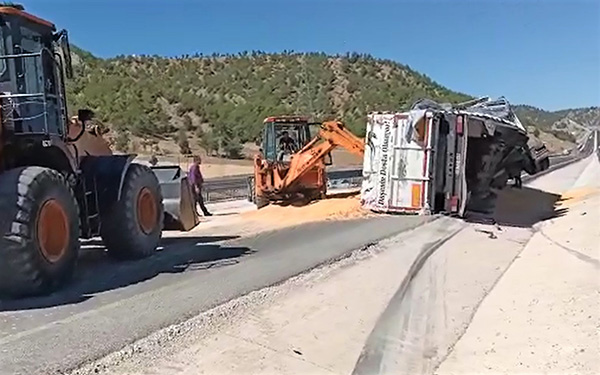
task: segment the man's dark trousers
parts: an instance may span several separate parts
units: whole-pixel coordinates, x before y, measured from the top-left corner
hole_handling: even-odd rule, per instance
[[[195,199],[198,204],[200,207],[205,217],[206,216],[212,216],[205,206],[204,199],[202,192],[202,190],[200,188],[196,191],[194,188]]]

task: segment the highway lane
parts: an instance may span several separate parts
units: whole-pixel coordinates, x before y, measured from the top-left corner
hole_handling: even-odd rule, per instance
[[[416,226],[430,218],[410,216],[380,217],[340,222],[332,221],[305,225],[244,238],[235,238],[235,227],[219,232],[199,231],[196,238],[164,239],[164,248],[157,256],[142,261],[118,263],[107,258],[94,242],[87,243],[74,283],[60,292],[48,297],[13,301],[0,301],[0,374],[46,374],[67,370],[116,350],[133,341],[170,324],[179,322],[238,296],[281,281],[362,247]]]
[[[238,296],[277,283],[357,249],[416,226],[431,218],[424,217],[380,216],[368,219],[314,223],[244,238],[234,238],[235,228],[227,228],[226,233],[204,233],[194,238],[164,239],[164,249],[156,256],[142,261],[118,263],[109,259],[90,242],[82,259],[80,270],[71,286],[49,297],[0,302],[0,374],[47,374],[66,370],[114,351],[161,328],[188,318]]]

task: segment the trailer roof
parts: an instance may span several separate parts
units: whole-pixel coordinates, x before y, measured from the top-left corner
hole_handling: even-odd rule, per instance
[[[421,99],[414,103],[411,110],[431,110],[437,112],[441,112],[465,115],[491,120],[517,129],[523,133],[527,133],[527,131],[518,118],[508,100],[504,96],[493,100],[486,96],[466,102],[453,105],[447,103],[441,104],[429,99]]]
[[[19,9],[14,7],[0,6],[0,14],[19,16],[24,18],[30,21],[41,25],[46,27],[50,27],[53,31],[56,30],[55,25],[48,21],[38,17]]]

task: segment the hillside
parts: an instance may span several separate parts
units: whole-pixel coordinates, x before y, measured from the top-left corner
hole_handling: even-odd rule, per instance
[[[585,133],[589,127],[596,126],[600,126],[600,107],[594,107],[570,109],[561,110],[552,112],[531,106],[523,105],[515,106],[515,111],[523,124],[529,127],[534,127],[543,132],[551,134],[562,140],[572,143]]]
[[[531,106],[523,105],[517,105],[515,110],[520,119],[530,121],[538,125],[541,129],[550,130],[554,124],[566,118],[567,118],[585,127],[596,126],[600,120],[600,107],[590,107],[584,108],[566,109],[552,112]]]
[[[444,102],[456,102],[466,100],[469,96],[445,88],[407,66],[388,60],[379,60],[368,55],[350,54],[342,56],[329,56],[319,53],[300,54],[294,53],[268,54],[260,52],[244,52],[237,55],[185,56],[170,58],[155,56],[121,56],[109,59],[100,59],[74,46],[73,59],[76,77],[67,84],[71,109],[87,107],[95,110],[99,120],[113,130],[112,139],[117,150],[159,154],[172,154],[185,153],[202,148],[210,154],[232,158],[243,157],[244,149],[259,139],[263,119],[269,115],[292,114],[309,114],[316,120],[335,118],[343,120],[356,134],[363,135],[365,117],[368,112],[378,110],[405,109],[417,99],[425,97]],[[533,126],[545,133],[551,133],[565,141],[550,148],[557,149],[566,147],[575,140],[569,129],[555,129],[552,125],[566,116],[579,120],[592,121],[598,109],[549,112],[526,106],[519,106],[517,110],[525,125]],[[544,133],[546,141],[553,142],[554,136]]]
[[[257,52],[245,53],[234,56],[186,56],[170,59],[154,56],[120,57],[104,60],[74,48],[76,79],[68,84],[71,108],[89,107],[96,111],[100,120],[117,132],[117,148],[124,150],[131,146],[131,135],[151,143],[161,139],[175,139],[185,148],[185,139],[189,139],[192,149],[199,143],[209,151],[218,151],[233,158],[240,153],[240,145],[258,139],[264,118],[271,115],[288,114],[310,114],[316,119],[339,118],[358,134],[364,133],[364,118],[369,111],[405,108],[421,97],[453,102],[465,100],[468,96],[448,90],[406,66],[390,61],[376,59],[366,55],[329,56],[322,54],[266,54]]]

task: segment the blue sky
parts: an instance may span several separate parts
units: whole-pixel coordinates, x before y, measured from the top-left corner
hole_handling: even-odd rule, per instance
[[[107,57],[123,54],[156,54],[169,56],[198,52],[209,54],[213,52],[233,53],[245,50],[260,50],[271,52],[286,50],[338,53],[356,51],[404,63],[452,89],[474,95],[506,96],[512,103],[525,103],[551,110],[573,107],[600,105],[600,1],[596,0],[470,0],[447,1],[335,0],[161,0],[22,0],[28,11],[54,22],[58,28],[67,28],[74,43],[98,56]]]

